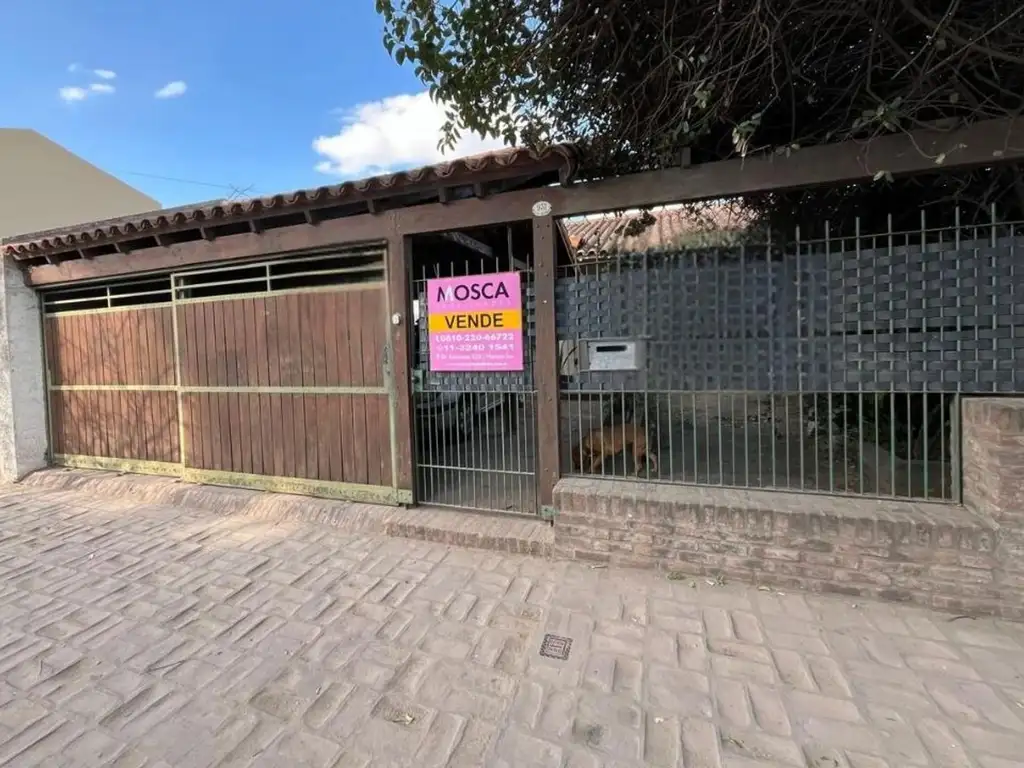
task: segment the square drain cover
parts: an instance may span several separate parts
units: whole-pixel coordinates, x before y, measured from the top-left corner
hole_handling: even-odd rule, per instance
[[[567,660],[570,654],[573,639],[551,634],[546,634],[543,639],[540,650],[540,655],[546,657],[559,660]]]

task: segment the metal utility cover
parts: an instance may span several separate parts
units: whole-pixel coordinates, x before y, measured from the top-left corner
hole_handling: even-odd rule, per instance
[[[543,639],[540,649],[540,655],[546,657],[558,660],[567,660],[570,654],[573,639],[552,634],[546,634]]]

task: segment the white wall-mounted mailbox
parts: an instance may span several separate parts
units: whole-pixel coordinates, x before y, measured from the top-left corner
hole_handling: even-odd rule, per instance
[[[586,340],[584,344],[587,370],[599,372],[604,371],[636,371],[644,369],[646,345],[644,340],[636,339],[601,339],[599,340]]]

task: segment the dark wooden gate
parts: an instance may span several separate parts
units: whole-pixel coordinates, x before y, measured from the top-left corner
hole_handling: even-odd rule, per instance
[[[173,334],[173,315],[169,302],[142,307],[111,307],[105,298],[106,307],[47,315],[44,326],[48,372],[51,448],[55,463],[142,472],[174,472],[180,459]],[[51,311],[85,303],[73,295],[48,306]]]
[[[188,481],[390,503],[411,501],[411,491],[397,488],[394,449],[395,387],[392,379],[384,252],[362,250],[174,274],[144,292],[125,284],[63,292],[45,298],[53,460],[59,464],[179,475]],[[107,307],[77,309],[99,289],[107,291]],[[125,295],[144,306],[114,306]]]

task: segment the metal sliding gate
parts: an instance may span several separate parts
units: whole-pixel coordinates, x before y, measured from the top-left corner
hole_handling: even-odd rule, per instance
[[[395,388],[392,376],[384,250],[378,249],[323,253],[252,264],[177,273],[135,281],[65,288],[43,294],[51,457],[57,465],[181,476],[188,481],[390,503],[411,502],[411,492],[396,487]]]
[[[427,283],[432,278],[495,274],[503,269],[493,258],[483,257],[477,262],[465,262],[455,268],[420,267],[412,279],[413,353],[413,428],[416,442],[415,479],[417,501],[432,505],[489,511],[536,514],[538,510],[537,440],[536,419],[534,293],[532,265],[517,262],[510,268],[519,273],[521,284],[523,371],[506,372],[440,372],[430,370],[430,337],[426,315]]]

